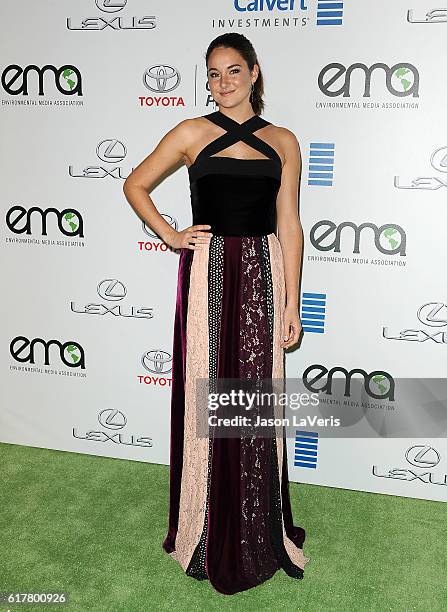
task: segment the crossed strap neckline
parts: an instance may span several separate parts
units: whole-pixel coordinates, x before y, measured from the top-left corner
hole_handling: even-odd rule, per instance
[[[240,123],[228,116],[223,113],[219,110],[204,116],[208,118],[215,115],[219,122],[220,117],[223,117],[220,121],[224,123],[227,121],[228,125],[232,124],[239,127],[247,125],[255,119],[255,117],[260,117],[259,115],[255,114],[250,117],[246,120]],[[270,123],[261,118],[264,123],[267,124]]]
[[[265,141],[257,136],[253,132],[271,123],[257,115],[253,115],[243,122],[239,123],[218,110],[203,116],[205,118],[226,130],[225,132],[209,143],[200,151],[193,164],[194,165],[201,159],[205,157],[216,159],[229,159],[247,162],[263,162],[267,161],[279,163],[282,169],[282,162],[280,157],[276,150]],[[213,155],[239,141],[243,141],[252,148],[257,150],[267,157],[262,158],[236,158],[228,156],[218,156]]]

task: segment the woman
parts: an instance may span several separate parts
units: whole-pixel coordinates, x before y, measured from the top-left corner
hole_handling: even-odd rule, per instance
[[[289,496],[286,446],[282,431],[267,438],[198,436],[195,428],[198,411],[194,382],[198,378],[214,381],[224,378],[268,379],[284,377],[284,349],[296,344],[302,329],[298,316],[298,284],[302,250],[302,232],[297,210],[301,162],[298,141],[291,131],[275,126],[259,116],[263,109],[263,77],[251,42],[239,33],[226,33],[213,40],[205,54],[210,93],[220,109],[200,117],[184,120],[164,136],[156,148],[130,175],[124,185],[124,193],[134,209],[169,246],[181,249],[174,329],[172,390],[169,529],[162,548],[178,561],[188,575],[200,580],[207,578],[218,592],[231,594],[254,587],[271,577],[281,567],[293,578],[302,578],[304,565],[309,559],[303,556],[304,529],[293,525]],[[148,193],[163,174],[182,160],[187,166],[190,183],[193,225],[181,231],[174,230],[157,211]]]

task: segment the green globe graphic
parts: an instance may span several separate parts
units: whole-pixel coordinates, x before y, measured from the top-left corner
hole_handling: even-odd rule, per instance
[[[74,71],[68,68],[63,71],[62,76],[62,77],[66,82],[70,90],[73,90],[76,84],[75,80],[73,80],[72,76],[74,75]]]
[[[394,249],[398,247],[401,241],[400,234],[396,228],[389,226],[382,231],[380,235],[380,242],[382,246],[387,247],[391,249]]]
[[[70,360],[75,364],[79,362],[80,360],[79,348],[77,346],[73,345],[68,345],[65,350],[65,356],[68,362]]]
[[[374,392],[378,394],[383,395],[389,391],[389,381],[385,376],[381,375],[377,375],[372,377],[371,381],[372,381],[373,385],[371,385],[371,389],[375,391]],[[374,390],[374,386],[376,387]]]
[[[402,91],[406,91],[412,86],[413,82],[413,73],[407,68],[402,67],[395,70],[393,74],[393,80],[398,82],[399,87],[395,87],[396,90],[401,89]]]
[[[68,226],[71,232],[76,232],[79,226],[79,221],[78,216],[72,213],[66,213],[63,217],[63,219],[64,225]]]

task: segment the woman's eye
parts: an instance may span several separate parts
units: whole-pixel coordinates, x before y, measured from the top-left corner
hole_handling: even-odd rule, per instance
[[[230,71],[230,75],[232,73],[236,73],[236,74],[240,72],[240,69],[233,69]],[[213,78],[218,76],[218,73],[210,73],[210,77]]]

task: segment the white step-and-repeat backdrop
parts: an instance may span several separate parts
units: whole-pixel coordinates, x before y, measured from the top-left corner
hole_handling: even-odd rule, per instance
[[[2,114],[2,220],[3,290],[1,441],[11,443],[164,464],[169,464],[171,359],[178,253],[172,252],[135,214],[121,192],[124,179],[172,127],[185,118],[202,115],[217,109],[208,93],[204,57],[209,42],[221,33],[238,30],[253,41],[265,79],[266,120],[294,131],[300,143],[303,164],[299,208],[305,236],[301,316],[305,335],[300,347],[286,356],[287,376],[300,378],[305,371],[361,370],[375,380],[444,377],[447,312],[445,304],[447,145],[444,67],[447,10],[427,1],[220,0],[160,3],[143,0],[82,0],[78,2],[6,0],[2,2],[1,106]],[[290,480],[435,500],[447,500],[447,443],[443,437],[333,439],[298,430],[294,439],[288,439]],[[164,218],[180,229],[192,224],[187,169],[182,166],[150,194]]]

